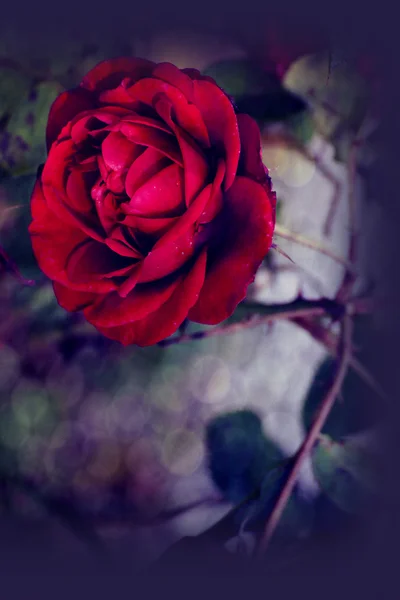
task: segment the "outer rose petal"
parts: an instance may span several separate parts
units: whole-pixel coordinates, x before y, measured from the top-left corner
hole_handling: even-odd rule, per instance
[[[133,100],[139,101],[153,107],[155,102],[161,93],[166,95],[172,104],[174,108],[176,122],[198,142],[204,147],[209,147],[210,144],[207,126],[200,110],[196,103],[189,103],[184,94],[176,87],[164,81],[158,79],[148,78],[139,81],[132,86],[128,90]]]
[[[127,57],[122,57],[103,61],[97,65],[90,71],[86,75],[81,82],[81,86],[91,91],[97,92],[115,87],[121,82],[123,78],[128,77],[135,81],[150,75],[156,63],[144,59]]]
[[[240,150],[240,141],[237,121],[233,106],[231,102],[224,92],[214,83],[204,80],[194,80],[194,84],[195,104],[200,110],[210,136],[211,143],[216,145],[225,152],[226,170],[224,190],[228,190],[236,175],[239,160]]]
[[[97,292],[107,292],[116,288],[112,281],[101,281],[90,284],[74,285],[68,280],[65,269],[68,257],[78,244],[79,245],[88,238],[83,232],[68,225],[59,220],[56,215],[48,209],[41,188],[39,180],[35,185],[32,196],[32,214],[34,218],[29,227],[34,254],[42,271],[51,279],[78,290]]]
[[[169,278],[155,283],[136,286],[126,297],[122,297],[116,292],[111,293],[101,298],[85,311],[85,317],[94,325],[100,327],[115,327],[132,323],[132,321],[140,320],[161,307],[171,296],[182,280],[182,276],[173,279]]]
[[[193,102],[193,83],[190,77],[180,69],[179,69],[174,65],[167,62],[157,64],[153,72],[152,76],[171,84],[178,88],[190,102]]]
[[[239,130],[241,146],[241,151],[238,171],[238,175],[249,176],[264,185],[266,178],[266,170],[262,162],[261,153],[261,139],[259,127],[255,121],[247,114],[238,114],[237,119]]]
[[[70,289],[57,282],[53,282],[53,287],[56,298],[61,307],[68,311],[78,311],[82,310],[92,303],[98,298],[98,294],[86,292],[82,292]]]
[[[76,88],[69,91],[65,91],[56,98],[50,109],[46,131],[46,138],[47,150],[49,150],[51,145],[57,138],[63,127],[78,114],[83,111],[94,108],[95,102],[93,95],[83,88]]]
[[[112,251],[107,245],[91,240],[86,240],[74,248],[67,260],[65,268],[69,279],[72,283],[82,284],[91,282],[95,280],[123,274],[130,270],[134,265],[131,259],[122,256]]]
[[[206,278],[197,303],[189,312],[188,319],[205,324],[216,324],[228,318],[234,311],[238,303],[244,299],[248,285],[253,281],[258,268],[271,245],[273,229],[273,218],[270,198],[263,186],[248,178],[237,177],[225,196],[224,201],[226,208],[221,215],[222,225],[227,231],[226,236],[221,246],[210,252]]]
[[[204,250],[198,258],[186,276],[169,299],[157,310],[139,321],[119,327],[104,328],[98,327],[99,331],[109,338],[119,341],[124,345],[128,345],[134,343],[140,346],[150,346],[172,335],[187,317],[189,308],[195,303],[204,280],[207,256]]]

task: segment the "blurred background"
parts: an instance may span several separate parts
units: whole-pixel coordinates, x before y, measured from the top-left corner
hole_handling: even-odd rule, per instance
[[[271,249],[232,322],[250,313],[245,304],[267,306],[294,301],[300,294],[307,299],[335,296],[344,275],[344,265],[326,254],[346,258],[349,244],[348,199],[350,185],[355,187],[357,210],[364,220],[358,242],[359,293],[376,286],[381,275],[378,252],[373,258],[368,251],[382,217],[382,207],[370,184],[370,171],[376,158],[376,142],[379,120],[375,104],[379,86],[372,57],[362,49],[355,54],[321,33],[276,20],[257,22],[253,32],[236,18],[184,25],[165,11],[155,33],[150,16],[139,15],[134,29],[121,11],[90,28],[90,15],[82,13],[73,25],[38,36],[38,30],[27,25],[32,14],[12,15],[0,27],[0,245],[26,280],[17,277],[3,257],[0,275],[0,523],[11,562],[14,545],[20,561],[35,548],[87,558],[105,548],[110,559],[135,570],[149,565],[183,536],[199,534],[212,526],[256,486],[264,486],[263,501],[239,515],[225,548],[236,553],[239,541],[252,546],[251,522],[266,510],[282,460],[296,453],[332,375],[332,361],[325,348],[295,324],[283,321],[165,347],[125,348],[100,336],[79,314],[69,314],[57,305],[51,285],[36,266],[27,229],[30,220],[29,199],[38,166],[45,160],[44,133],[49,107],[61,90],[76,86],[87,71],[103,59],[127,54],[199,69],[213,77],[233,99],[239,111],[251,114],[261,127],[263,163],[268,167],[278,199],[279,246],[292,260]],[[376,433],[385,412],[379,394],[351,369],[338,402],[329,418],[312,459],[305,463],[296,490],[278,530],[277,541],[292,549],[316,537],[328,538],[359,523],[377,490]],[[355,345],[360,362],[375,371],[371,350],[382,325],[378,315],[355,318]],[[353,139],[362,130],[355,180],[349,180],[349,153]],[[301,237],[328,250],[324,254],[301,243]],[[186,332],[199,331],[202,326],[190,324]],[[256,23],[256,13],[242,19]]]

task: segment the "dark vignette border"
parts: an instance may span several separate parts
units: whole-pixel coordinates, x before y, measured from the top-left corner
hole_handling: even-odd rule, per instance
[[[313,0],[247,0],[243,2],[232,0],[202,0],[196,3],[185,0],[150,0],[145,2],[114,0],[110,3],[90,2],[81,0],[12,1],[0,9],[1,19],[6,26],[14,24],[21,36],[26,36],[33,45],[41,37],[59,30],[73,31],[84,37],[86,31],[96,30],[99,36],[107,35],[111,29],[122,37],[130,31],[152,31],[162,27],[185,27],[224,33],[254,44],[262,43],[263,35],[262,27],[267,19],[278,20],[293,37],[305,30],[310,37],[321,34],[350,60],[366,53],[375,59],[381,79],[381,90],[377,100],[382,116],[378,145],[379,157],[371,172],[370,193],[380,200],[387,216],[384,228],[375,232],[370,249],[371,254],[378,253],[382,266],[380,288],[388,296],[379,330],[370,343],[377,377],[383,381],[393,400],[387,435],[385,482],[382,491],[382,504],[365,530],[348,537],[345,542],[327,540],[305,553],[300,563],[267,578],[261,569],[201,573],[201,579],[189,574],[184,564],[178,566],[175,577],[135,578],[128,572],[109,574],[94,567],[91,572],[79,573],[79,580],[71,577],[76,568],[67,561],[58,567],[43,561],[43,572],[23,572],[22,565],[8,565],[3,573],[2,558],[7,556],[7,546],[0,535],[0,583],[4,599],[28,593],[32,597],[47,597],[45,588],[52,587],[52,596],[63,597],[73,593],[77,597],[119,597],[126,594],[138,598],[182,592],[191,597],[222,597],[260,595],[271,598],[315,597],[332,598],[391,598],[396,586],[399,521],[397,517],[398,488],[397,467],[398,448],[396,427],[400,386],[397,352],[400,324],[397,314],[400,285],[399,251],[400,237],[397,232],[397,225],[400,221],[400,204],[397,197],[398,182],[397,149],[399,137],[399,81],[397,67],[398,48],[400,39],[395,11],[384,1],[339,0],[332,2]]]

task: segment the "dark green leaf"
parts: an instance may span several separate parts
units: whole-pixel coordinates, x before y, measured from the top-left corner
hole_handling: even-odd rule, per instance
[[[0,166],[14,175],[36,172],[37,168],[46,159],[45,134],[49,111],[51,105],[55,99],[63,90],[62,86],[58,83],[53,81],[45,81],[36,85],[23,97],[18,106],[14,110],[0,141]]]
[[[16,67],[10,66],[0,65],[0,120],[6,115],[8,115],[12,113],[15,106],[20,100],[21,97],[25,96],[29,89],[31,82],[29,78]]]
[[[341,442],[335,442],[328,436],[322,435],[313,450],[312,458],[314,473],[324,493],[341,509],[350,513],[360,513],[365,509],[367,501],[376,493],[377,482],[376,459],[373,452],[361,447],[350,438]]]
[[[305,102],[299,97],[283,88],[278,77],[264,70],[255,62],[249,59],[222,60],[209,66],[204,73],[214,78],[220,87],[228,94],[233,97],[238,112],[249,114],[262,125],[267,123],[283,121],[292,116],[301,113],[306,107]]]

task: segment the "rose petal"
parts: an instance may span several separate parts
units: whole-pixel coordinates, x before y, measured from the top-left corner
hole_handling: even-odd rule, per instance
[[[126,124],[132,123],[138,125],[143,125],[155,128],[165,132],[171,134],[171,131],[169,127],[159,119],[157,119],[142,115],[130,111],[121,121],[118,127],[119,130],[125,135],[124,131],[126,127]]]
[[[127,214],[142,216],[164,217],[180,215],[184,208],[183,187],[183,173],[181,168],[175,164],[171,164],[157,173],[142,185],[133,195],[129,202],[123,204],[123,211]]]
[[[249,176],[265,187],[266,191],[270,198],[272,206],[274,223],[276,217],[275,213],[276,207],[276,195],[272,188],[272,183],[267,169],[262,162],[260,132],[257,124],[250,116],[240,113],[237,117],[241,142],[241,152],[238,170],[238,175]]]
[[[98,298],[98,294],[95,294],[87,292],[81,292],[68,288],[57,282],[53,282],[53,287],[55,295],[59,305],[67,311],[80,311],[93,303]]]
[[[67,140],[57,144],[53,144],[50,150],[47,160],[44,165],[41,177],[42,189],[44,195],[49,209],[65,224],[82,230],[89,236],[101,241],[102,237],[102,233],[96,217],[92,216],[88,213],[81,213],[69,206],[65,189],[65,182],[68,171],[68,165],[70,164],[75,151],[75,146],[71,140]]]
[[[224,152],[226,164],[225,184],[224,189],[227,190],[233,182],[236,175],[240,152],[240,140],[236,116],[231,102],[224,92],[215,84],[203,79],[194,81],[194,87],[195,103],[201,112],[203,119],[208,131],[211,143],[219,149]]]
[[[212,206],[215,201],[215,197],[219,196],[225,172],[225,163],[221,160],[218,165],[216,175],[213,183],[208,185],[203,189],[181,217],[177,221],[156,243],[153,248],[154,251],[178,239],[186,233],[199,219],[208,206]]]
[[[135,344],[142,346],[150,346],[172,335],[184,321],[190,308],[196,301],[204,281],[207,253],[203,251],[194,264],[169,298],[159,309],[149,314],[142,319],[122,326],[106,328],[99,327],[100,332],[110,338],[118,341],[124,345]]]
[[[115,87],[121,82],[124,77],[128,77],[135,81],[143,77],[148,77],[154,68],[155,64],[147,60],[138,58],[122,57],[103,61],[97,65],[90,71],[86,75],[83,79],[80,85],[84,88],[93,91],[101,91]]]
[[[174,116],[177,123],[203,146],[209,148],[210,142],[208,132],[200,110],[196,104],[190,104],[182,92],[178,89],[170,84],[158,79],[148,78],[139,81],[129,88],[129,92],[134,99],[154,107],[154,103],[157,99],[160,93],[165,94],[172,103],[174,110]]]
[[[134,264],[131,259],[125,258],[111,251],[107,245],[99,243],[93,240],[86,240],[74,249],[69,256],[66,265],[67,276],[72,283],[86,283],[96,279],[120,275],[126,273]]]
[[[152,73],[152,77],[163,80],[179,89],[185,96],[189,102],[193,102],[193,83],[189,76],[172,64],[167,62],[157,64]]]
[[[50,109],[46,130],[46,143],[48,151],[59,135],[63,127],[74,117],[81,112],[90,109],[94,107],[95,101],[92,94],[86,90],[81,88],[77,88],[72,90],[61,93],[54,101]]]
[[[173,122],[171,114],[172,108],[172,102],[164,95],[156,102],[156,108],[159,113],[169,125],[176,136],[181,150],[184,164],[185,186],[185,202],[188,207],[193,200],[205,185],[209,169],[205,156],[201,149],[189,135]]]
[[[145,234],[161,236],[176,223],[180,217],[167,217],[161,218],[147,217],[143,217],[135,215],[126,215],[122,222],[124,225],[140,231]]]
[[[85,316],[91,323],[97,327],[114,327],[127,324],[143,318],[158,309],[173,293],[176,288],[182,280],[182,276],[177,278],[170,278],[160,281],[155,284],[137,285],[126,297],[122,297],[116,292],[111,293],[97,301],[85,311]]]
[[[116,225],[109,234],[109,237],[105,241],[106,245],[112,250],[116,252],[122,256],[135,258],[139,260],[143,258],[143,256],[136,246],[134,244],[131,236],[129,236],[129,232],[124,225]]]
[[[170,162],[168,158],[164,154],[153,148],[147,148],[131,165],[128,171],[125,182],[125,188],[127,196],[130,198],[134,195],[135,191],[157,173],[167,166]],[[129,204],[122,204],[122,211],[127,206],[129,210]]]
[[[125,123],[123,129],[124,135],[131,141],[143,146],[147,146],[155,149],[169,158],[181,166],[183,166],[182,158],[176,140],[173,136],[155,128],[132,123]]]
[[[60,220],[47,206],[40,182],[38,180],[33,190],[31,202],[33,220],[29,227],[34,254],[41,269],[49,278],[76,290],[96,292],[107,292],[117,288],[112,281],[100,281],[89,284],[76,284],[71,285],[65,271],[65,267],[69,256],[76,246],[87,240],[87,235],[80,230],[72,227]]]
[[[125,190],[125,186],[126,172],[113,171],[107,176],[106,183],[107,187],[112,193],[116,195],[120,195],[124,194]]]
[[[134,160],[141,154],[141,149],[137,147],[137,145],[128,140],[125,136],[118,132],[111,132],[105,139],[102,144],[102,155],[105,163],[108,168],[117,171],[121,171],[129,167]]]
[[[262,161],[261,150],[261,142],[260,131],[258,125],[249,115],[243,114],[238,114],[237,119],[241,144],[241,150],[238,171],[238,175],[250,177],[261,184],[268,184],[270,190],[271,188],[270,181],[268,176],[268,172]]]
[[[257,270],[271,245],[273,230],[273,216],[270,198],[263,186],[248,178],[237,177],[224,198],[224,211],[220,214],[221,232],[226,234],[219,240],[219,244],[209,250],[209,261],[206,278],[197,303],[190,311],[189,318],[194,321],[210,325],[219,323],[229,317],[244,298],[249,284],[253,281]]]
[[[193,240],[194,228],[192,230],[188,230],[183,236],[171,242],[149,252],[143,262],[143,267],[139,281],[141,283],[157,280],[169,275],[183,266],[193,255],[197,248]]]
[[[67,180],[66,189],[66,193],[69,205],[77,212],[89,213],[94,209],[94,205],[89,193],[88,189],[90,189],[90,179],[93,179],[93,175],[89,172],[89,181],[83,172],[74,169],[70,173]]]
[[[213,84],[213,85],[217,85],[215,80],[211,77],[206,75],[203,75],[198,69],[192,68],[183,68],[182,72],[193,80],[202,80],[207,81]]]

